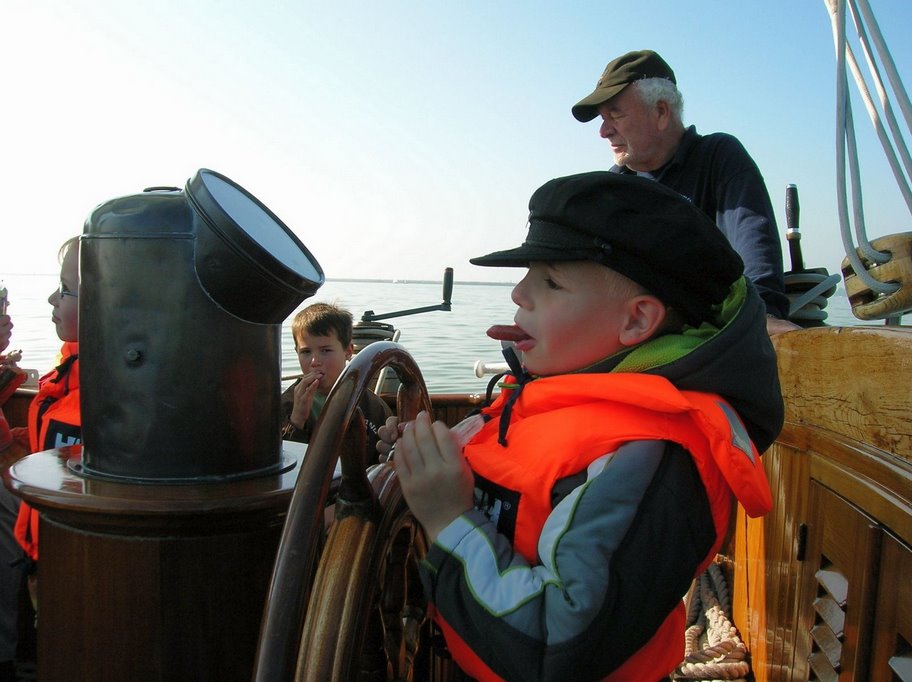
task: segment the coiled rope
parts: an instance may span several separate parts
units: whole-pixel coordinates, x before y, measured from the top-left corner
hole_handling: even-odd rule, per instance
[[[790,306],[788,316],[790,320],[802,326],[812,326],[816,324],[822,324],[827,317],[826,307],[828,298],[834,294],[841,279],[839,274],[830,275],[826,272],[810,271],[803,272],[787,272],[784,277],[785,287]]]
[[[747,648],[741,640],[737,628],[731,623],[731,599],[727,583],[718,564],[714,562],[695,582],[691,592],[688,608],[687,628],[685,632],[685,658],[675,671],[673,680],[696,680],[702,682],[714,682],[722,680],[739,680],[744,682],[750,673]]]

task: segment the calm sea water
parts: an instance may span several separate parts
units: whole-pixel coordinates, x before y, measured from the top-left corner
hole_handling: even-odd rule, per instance
[[[487,337],[484,332],[491,324],[512,322],[514,306],[510,299],[511,286],[491,284],[465,284],[456,282],[453,290],[451,312],[437,311],[383,320],[400,330],[399,341],[414,357],[431,392],[484,392],[488,378],[477,378],[474,373],[475,361],[502,362],[499,343]],[[53,367],[60,347],[51,319],[51,307],[46,300],[57,285],[57,275],[8,274],[0,276],[9,292],[9,313],[13,320],[14,328],[9,350],[22,349],[23,357],[20,367],[37,369],[41,375]],[[300,308],[315,302],[333,303],[349,309],[357,321],[368,309],[378,314],[438,304],[443,300],[442,283],[404,283],[330,280],[326,282],[314,296],[304,301]],[[291,314],[283,325],[282,344],[282,376],[289,376],[300,372],[290,332]]]
[[[486,337],[485,330],[493,323],[511,323],[515,307],[510,299],[511,285],[457,283],[453,291],[451,312],[437,311],[385,320],[401,331],[399,341],[414,357],[431,392],[484,392],[488,379],[475,377],[475,362],[502,363],[499,343]],[[36,369],[41,375],[53,367],[60,344],[51,321],[51,309],[46,299],[57,286],[57,275],[10,274],[0,275],[9,291],[9,312],[15,325],[10,349],[23,349],[22,367]],[[330,302],[349,308],[357,321],[368,309],[378,314],[441,303],[442,283],[343,281],[330,280],[311,298],[302,303],[301,308],[313,302]],[[828,302],[828,323],[852,325],[863,324],[852,315],[846,298],[838,292]],[[290,332],[291,314],[282,329],[282,375],[289,376],[299,372]]]

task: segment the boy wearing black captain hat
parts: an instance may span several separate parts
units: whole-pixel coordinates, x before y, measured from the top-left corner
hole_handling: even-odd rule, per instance
[[[511,341],[522,356],[493,405],[451,430],[422,413],[402,430],[394,459],[406,500],[433,544],[422,566],[422,581],[455,661],[470,675],[480,680],[581,679],[656,679],[668,675],[683,658],[683,596],[693,579],[711,563],[727,532],[733,496],[755,517],[770,510],[771,496],[759,457],[782,428],[782,406],[773,351],[765,330],[764,306],[742,273],[743,263],[711,221],[677,194],[641,178],[599,171],[545,182],[531,197],[527,237],[521,246],[472,259],[476,265],[529,267],[511,296],[518,307],[513,325],[492,328],[489,335]],[[398,430],[389,425],[380,436],[393,441]]]

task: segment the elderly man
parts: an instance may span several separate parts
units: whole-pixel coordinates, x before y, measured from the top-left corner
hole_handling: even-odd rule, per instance
[[[593,92],[572,107],[573,116],[582,123],[601,117],[600,135],[610,142],[615,160],[614,172],[641,175],[655,180],[681,193],[706,213],[723,232],[745,263],[745,273],[754,283],[767,307],[768,330],[771,334],[798,328],[787,321],[788,300],[784,293],[782,253],[771,203],[764,181],[754,161],[735,137],[724,133],[699,135],[694,126],[685,127],[682,120],[683,102],[673,71],[657,53],[648,50],[631,52],[615,59],[607,65]]]

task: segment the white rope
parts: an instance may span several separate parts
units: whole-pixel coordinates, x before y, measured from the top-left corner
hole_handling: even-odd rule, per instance
[[[852,116],[847,91],[847,79],[845,71],[845,49],[846,45],[844,15],[845,5],[843,0],[823,0],[831,12],[832,24],[836,54],[836,146],[837,206],[842,240],[846,255],[854,271],[865,275],[858,274],[869,287],[880,287],[879,283],[873,281],[872,277],[866,273],[865,268],[857,254],[850,232],[846,191],[846,137],[850,137],[849,144],[854,148],[854,128],[847,127],[847,119]]]
[[[837,104],[836,141],[837,201],[842,240],[847,257],[856,275],[871,290],[879,294],[892,294],[900,288],[898,284],[880,282],[870,275],[859,257],[851,235],[846,194],[846,162],[847,156],[852,188],[853,214],[859,248],[868,260],[877,263],[887,262],[892,255],[876,251],[867,240],[864,224],[863,202],[854,127],[848,92],[846,65],[848,61],[865,104],[903,195],[912,212],[912,193],[904,176],[883,127],[856,59],[846,39],[845,30],[845,16],[846,0],[824,0],[832,19],[837,66]],[[882,57],[887,51],[867,0],[851,0],[853,18],[870,68],[885,107],[886,116],[901,156],[908,168],[912,169],[912,161],[904,144],[879,74],[873,59],[865,30],[860,19],[856,1],[862,4],[861,12],[872,27],[875,42],[884,62],[889,64],[886,68],[894,90],[908,119],[912,121],[912,107],[908,107],[908,100],[891,59]]]
[[[866,23],[871,27],[872,37],[900,107],[904,115],[907,127],[912,131],[912,102],[905,90],[891,54],[888,49],[881,33],[877,22],[867,0],[860,0],[860,7]],[[902,135],[896,132],[895,137],[902,140]],[[912,174],[907,163],[907,172]]]
[[[891,56],[884,43],[877,24],[867,0],[851,0],[850,6],[861,46],[879,97],[883,112],[893,138],[892,142],[888,137],[880,118],[879,113],[868,90],[863,76],[853,55],[851,55],[853,71],[858,87],[899,188],[908,208],[912,213],[912,190],[900,164],[894,146],[903,160],[906,174],[912,175],[912,161],[897,122],[878,67],[873,55],[864,24],[860,19],[857,3],[861,3],[863,13],[878,46],[878,50],[882,58]],[[904,93],[900,82],[897,97],[901,99]]]

